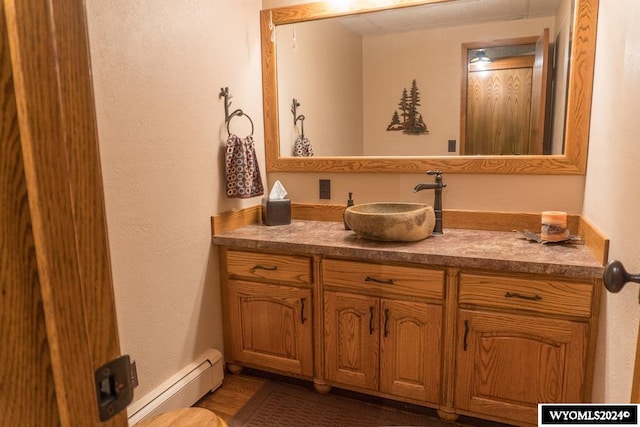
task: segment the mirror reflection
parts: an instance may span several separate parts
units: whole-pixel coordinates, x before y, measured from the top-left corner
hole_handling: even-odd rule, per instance
[[[492,0],[459,0],[400,9],[331,18],[276,26],[276,58],[280,157],[313,156],[429,156],[562,154],[570,42],[571,0],[551,0],[499,2]],[[482,62],[474,58],[482,52],[492,62]]]

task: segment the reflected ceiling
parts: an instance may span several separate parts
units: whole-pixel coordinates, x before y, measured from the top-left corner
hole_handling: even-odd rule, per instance
[[[364,36],[382,34],[403,31],[412,31],[421,29],[465,25],[476,23],[526,19],[554,15],[561,0],[461,0],[454,2],[446,2],[408,8],[404,8],[364,14],[347,16],[340,18],[341,22],[351,30]]]

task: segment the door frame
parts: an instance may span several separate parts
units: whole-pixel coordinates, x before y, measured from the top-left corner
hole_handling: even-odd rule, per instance
[[[39,288],[59,420],[60,425],[100,425],[127,426],[126,411],[103,423],[99,420],[94,372],[101,366],[120,355],[106,223],[105,209],[92,84],[86,16],[83,0],[54,0],[47,2],[32,0],[3,0],[2,5],[8,40],[19,127],[19,133],[36,263],[35,274]]]

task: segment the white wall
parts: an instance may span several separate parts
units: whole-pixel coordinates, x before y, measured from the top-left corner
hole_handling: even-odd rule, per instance
[[[363,131],[361,126],[363,113],[362,54],[362,39],[346,27],[332,20],[318,20],[299,25],[294,24],[277,26],[276,35],[278,90],[280,150],[281,155],[288,157],[292,155],[295,141],[301,131],[300,121],[294,128],[291,110],[292,99],[296,98],[301,104],[297,113],[305,116],[304,125],[304,133],[310,140],[316,156],[354,155],[363,155]],[[296,49],[292,48],[294,30],[296,35]],[[314,143],[322,140],[321,144]]]
[[[610,259],[620,259],[630,273],[640,273],[640,199],[637,184],[640,177],[638,167],[640,163],[640,122],[637,115],[640,110],[640,29],[637,24],[640,19],[640,10],[637,0],[600,0],[599,10],[595,76],[587,178],[585,192],[584,215],[599,227],[610,239]],[[628,402],[630,397],[640,308],[638,301],[638,285],[630,283],[618,295],[605,292],[601,313],[594,397],[597,401],[616,402]]]
[[[117,313],[122,352],[136,359],[140,384],[134,393],[136,401],[189,363],[208,347],[222,348],[222,335],[217,256],[211,244],[210,215],[257,203],[256,199],[241,201],[225,197],[221,151],[226,136],[223,101],[218,98],[221,87],[228,86],[233,97],[233,108],[242,108],[256,123],[255,136],[261,168],[264,172],[259,21],[260,0],[209,0],[165,1],[93,0],[87,2],[91,54]],[[238,118],[232,121],[231,130],[239,134],[249,133],[248,121]]]

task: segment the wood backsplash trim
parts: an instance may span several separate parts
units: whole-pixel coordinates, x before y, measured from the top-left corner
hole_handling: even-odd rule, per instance
[[[582,238],[587,246],[602,265],[606,265],[608,261],[609,247],[609,239],[596,228],[590,221],[583,217],[580,217],[578,233]]]
[[[261,205],[257,205],[233,211],[225,212],[211,217],[211,225],[212,235],[223,233],[234,229],[243,227],[248,225],[261,223]]]
[[[532,232],[539,232],[541,224],[541,213],[498,212],[458,210],[443,210],[443,217],[444,228],[471,229],[489,231],[519,231],[528,230]],[[605,265],[608,259],[609,240],[592,224],[581,215],[567,215],[567,224],[572,234],[577,234],[581,236],[587,246],[601,264]],[[261,204],[235,211],[223,213],[212,217],[212,235],[248,225],[261,223]],[[342,222],[345,206],[330,204],[292,203],[292,219]]]

